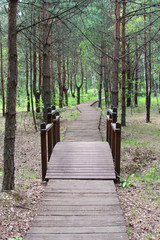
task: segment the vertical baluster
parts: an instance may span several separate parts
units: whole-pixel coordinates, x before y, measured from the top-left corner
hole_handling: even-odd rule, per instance
[[[45,179],[47,167],[47,145],[46,140],[47,142],[46,135],[46,123],[42,123],[40,127],[41,129],[41,156],[42,172],[42,181],[46,180]]]

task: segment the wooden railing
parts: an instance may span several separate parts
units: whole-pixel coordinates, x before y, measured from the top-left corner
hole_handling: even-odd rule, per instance
[[[106,140],[109,144],[111,149],[112,154],[115,166],[115,170],[117,178],[118,181],[120,174],[120,164],[121,146],[121,124],[117,122],[117,108],[112,108],[114,109],[109,109],[107,113],[107,117],[106,132]]]
[[[42,172],[42,179],[44,182],[45,178],[47,169],[48,162],[50,159],[53,149],[57,142],[60,142],[60,118],[59,113],[55,108],[55,106],[52,106],[52,108],[48,108],[47,111],[47,125],[45,122],[41,123],[41,127],[40,125],[41,131],[41,154]]]

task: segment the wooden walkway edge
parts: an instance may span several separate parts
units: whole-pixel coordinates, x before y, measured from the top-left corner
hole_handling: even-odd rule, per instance
[[[81,113],[75,121],[68,128],[65,134],[64,142],[57,143],[54,149],[49,163],[46,177],[49,181],[45,190],[44,196],[37,211],[37,215],[34,219],[31,227],[25,239],[28,240],[121,240],[128,240],[124,219],[120,207],[114,183],[115,175],[113,161],[108,143],[102,142],[101,136],[98,130],[101,116],[100,111],[90,106],[96,101],[92,100],[77,106]]]

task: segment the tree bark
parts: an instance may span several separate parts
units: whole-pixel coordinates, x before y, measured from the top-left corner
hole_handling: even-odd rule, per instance
[[[13,190],[14,188],[14,177],[15,179],[14,173],[15,169],[14,164],[15,140],[16,122],[16,97],[17,79],[18,75],[17,66],[17,37],[16,26],[17,10],[18,0],[10,0],[9,2],[8,23],[8,71],[7,92],[6,117],[5,126],[4,150],[4,173],[2,189],[4,191],[9,190]]]
[[[102,106],[102,87],[103,73],[103,56],[104,46],[104,42],[101,42],[101,49],[100,64],[100,73],[99,77],[100,75],[99,84],[99,89],[98,94],[99,98],[98,107],[101,108]]]
[[[77,75],[78,61],[77,56],[77,52],[75,49],[75,56],[74,71],[74,76],[75,86],[77,90],[77,104],[80,104],[80,90],[83,85],[84,76],[82,75],[84,75],[83,72],[82,58],[81,49],[80,50],[80,59],[81,75],[81,81],[79,87],[78,85],[76,77]]]
[[[127,107],[130,107],[131,105],[131,90],[132,86],[131,81],[131,73],[130,58],[130,41],[127,45]]]
[[[126,105],[125,101],[126,89],[126,61],[125,56],[126,52],[125,50],[126,46],[125,35],[125,22],[126,6],[126,0],[124,0],[123,3],[123,8],[122,29],[122,108],[121,121],[121,125],[124,126],[126,125]]]
[[[103,63],[104,67],[104,88],[105,98],[105,102],[106,108],[109,101],[109,99],[107,98],[109,98],[108,83],[108,79],[107,64],[108,66],[107,62],[106,47],[104,49]]]
[[[119,55],[120,37],[120,0],[115,0],[115,16],[116,20],[115,25],[114,42],[113,60],[112,67],[112,106],[114,107],[118,107],[118,85],[119,67]]]
[[[63,106],[63,86],[61,76],[61,52],[62,51],[58,50],[58,63],[57,61],[58,67],[58,77],[59,91],[59,107],[62,108]]]
[[[137,35],[136,37],[136,50],[135,54],[136,60],[135,58],[136,62],[135,75],[135,107],[139,106],[138,105],[138,60],[139,62],[138,55],[138,49],[137,44],[138,46],[137,39]]]
[[[150,102],[149,97],[148,82],[148,76],[147,69],[148,71],[147,67],[148,69],[147,62],[147,50],[146,35],[146,28],[144,28],[144,74],[145,79],[146,95],[146,123],[150,122]],[[146,16],[144,13],[144,27],[146,26]]]
[[[67,94],[68,90],[68,80],[66,84],[66,72],[65,61],[65,57],[63,52],[63,89],[65,97],[65,106],[68,106],[68,92]],[[69,78],[69,74],[68,63],[68,57],[67,59],[67,80]]]
[[[3,68],[3,57],[2,42],[2,36],[1,38],[2,34],[1,27],[1,21],[0,24],[0,52],[1,66],[0,65],[1,69],[0,71],[1,73],[1,86],[2,100],[2,108],[3,118],[5,115],[5,96],[4,87],[4,83]]]
[[[30,112],[30,97],[28,85],[29,85],[29,73],[28,58],[28,49],[26,49],[26,87],[27,101],[27,112]],[[28,47],[27,45],[26,48]]]
[[[43,88],[42,94],[43,92],[42,100],[43,98],[44,112],[44,120],[47,121],[47,108],[51,106],[50,88],[50,43],[50,20],[45,20],[43,26],[43,85],[42,90]],[[49,18],[50,14],[48,8],[49,10],[49,4],[47,0],[45,0],[44,2],[43,0],[44,18],[45,19]]]

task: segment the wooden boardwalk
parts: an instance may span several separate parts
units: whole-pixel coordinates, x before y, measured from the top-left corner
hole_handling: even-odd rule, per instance
[[[26,240],[112,240],[128,240],[124,219],[120,207],[114,184],[115,175],[113,161],[108,143],[102,142],[100,133],[98,128],[100,121],[100,112],[90,105],[95,101],[91,101],[77,106],[81,113],[77,119],[69,126],[65,134],[64,142],[56,144],[51,157],[48,168],[46,177],[49,181],[45,190],[45,193],[31,227],[26,237]]]

